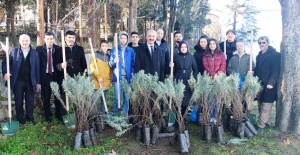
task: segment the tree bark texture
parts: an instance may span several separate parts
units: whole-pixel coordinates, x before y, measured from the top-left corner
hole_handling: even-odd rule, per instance
[[[37,44],[38,46],[42,46],[43,45],[44,31],[44,0],[37,0],[37,4],[38,16],[37,29],[38,33],[37,40]]]
[[[176,21],[175,17],[176,13],[176,6],[177,2],[176,1],[178,0],[170,0],[170,14],[169,25],[168,32],[170,33],[174,31],[175,21]],[[169,34],[168,40],[172,40],[170,38],[170,36]]]
[[[136,28],[137,18],[137,0],[130,0],[129,5],[129,33],[133,32],[134,31],[138,31],[136,30],[137,26]]]
[[[300,0],[288,0],[290,1],[283,0],[279,0],[282,8],[281,10],[282,14],[282,31],[281,54],[281,71],[280,78],[278,86],[278,98],[276,106],[276,126],[279,130],[292,132],[292,133],[300,135],[300,71],[300,40],[299,42],[300,30],[299,23],[300,13],[299,9],[300,7]]]
[[[168,15],[167,17],[168,11],[168,0],[163,0],[163,22],[164,20],[163,28],[165,35],[165,36],[169,36],[168,25]],[[167,40],[168,42],[168,37],[165,37]]]

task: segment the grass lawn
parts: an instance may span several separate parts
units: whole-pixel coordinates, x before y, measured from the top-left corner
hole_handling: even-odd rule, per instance
[[[9,155],[26,154],[69,155],[111,154],[113,149],[118,154],[128,154],[132,155],[149,154],[165,154],[169,155],[174,154],[180,154],[179,145],[171,146],[169,144],[169,138],[163,138],[158,140],[156,145],[145,146],[140,142],[136,142],[135,137],[135,132],[131,131],[119,137],[114,136],[117,131],[107,126],[105,130],[97,135],[98,141],[98,145],[90,148],[83,148],[80,150],[73,150],[75,135],[75,130],[68,129],[56,120],[51,123],[47,123],[42,115],[42,107],[37,104],[35,108],[35,117],[38,124],[34,126],[29,123],[21,126],[18,132],[13,136],[7,137],[0,135],[0,155],[5,154]],[[208,143],[204,141],[200,138],[200,128],[198,125],[190,123],[187,127],[191,140],[191,154],[195,155],[208,154],[216,155],[245,154],[259,154],[263,155],[272,154],[300,154],[300,138],[288,133],[278,131],[272,128],[257,136],[249,139],[245,144],[237,145],[229,144],[228,141],[234,138],[231,133],[225,132],[224,139],[224,143],[219,143],[214,142]],[[109,97],[109,109],[112,109],[113,96],[110,90]],[[275,107],[274,105],[272,116],[272,124],[274,124],[274,119]],[[253,105],[253,112],[257,111]]]

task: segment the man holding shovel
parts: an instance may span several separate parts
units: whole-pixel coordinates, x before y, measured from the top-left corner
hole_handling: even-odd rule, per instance
[[[119,46],[113,48],[111,52],[110,60],[109,61],[109,66],[114,69],[113,70],[113,75],[114,97],[114,115],[117,115],[119,108],[118,102],[119,98],[118,95],[123,96],[123,104],[122,109],[125,113],[127,117],[128,116],[129,106],[129,99],[126,93],[123,91],[122,86],[121,80],[126,79],[129,83],[131,79],[133,74],[134,64],[134,51],[132,48],[128,47],[128,40],[129,36],[126,32],[122,31],[119,35],[119,39],[120,43]]]
[[[6,59],[2,62],[2,72],[6,81],[10,78],[11,80],[11,89],[13,90],[15,97],[15,101],[16,117],[20,124],[25,124],[25,121],[29,121],[35,125],[36,123],[34,119],[33,113],[34,105],[34,95],[36,90],[40,88],[40,65],[39,56],[37,52],[30,46],[30,37],[26,34],[21,34],[19,40],[20,46],[14,48],[9,51],[10,73],[10,76],[7,72]],[[24,111],[23,106],[24,94],[25,96],[25,102],[26,116],[24,119]]]
[[[52,92],[51,90],[50,83],[54,81],[55,81],[53,62],[53,58],[54,54],[57,50],[60,47],[54,44],[56,38],[54,34],[51,32],[46,32],[45,35],[44,39],[45,43],[43,46],[38,46],[35,50],[39,53],[40,63],[40,74],[42,81],[41,79],[41,84],[43,100],[43,105],[45,113],[45,117],[47,122],[51,122],[52,120],[51,105],[50,101]],[[57,99],[55,99],[55,114],[56,118],[60,120],[62,116],[61,115],[61,105]]]

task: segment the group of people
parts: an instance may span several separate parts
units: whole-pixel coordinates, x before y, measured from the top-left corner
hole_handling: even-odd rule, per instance
[[[280,55],[273,47],[269,45],[269,39],[265,36],[259,37],[258,43],[261,50],[256,58],[256,65],[250,70],[250,56],[245,50],[245,42],[242,40],[235,40],[235,31],[231,29],[226,32],[227,41],[219,43],[215,38],[209,38],[205,35],[200,37],[194,48],[196,52],[191,54],[189,46],[187,42],[183,40],[183,35],[178,31],[174,33],[174,47],[171,47],[164,39],[164,31],[160,29],[155,30],[147,30],[146,43],[139,43],[139,32],[131,32],[130,36],[124,31],[119,33],[119,45],[108,52],[108,41],[101,40],[99,48],[92,57],[89,64],[95,86],[95,90],[103,86],[105,98],[108,90],[114,86],[114,105],[113,114],[118,113],[118,90],[120,90],[120,95],[123,100],[122,109],[128,116],[130,113],[130,102],[128,97],[122,88],[122,80],[130,82],[133,75],[142,70],[147,74],[157,75],[160,82],[174,74],[174,80],[182,80],[186,87],[182,107],[182,112],[185,112],[192,94],[192,90],[188,86],[188,80],[191,74],[194,76],[207,72],[212,78],[219,73],[236,74],[240,74],[242,81],[248,73],[258,77],[264,90],[258,96],[259,114],[259,119],[257,125],[259,130],[263,130],[269,121],[272,104],[277,99],[277,85],[280,69]],[[12,83],[12,89],[15,95],[15,103],[17,116],[17,120],[23,125],[26,121],[31,121],[34,125],[33,109],[34,95],[35,91],[41,87],[46,121],[51,122],[52,118],[50,100],[52,92],[50,86],[50,82],[57,82],[60,86],[60,90],[63,95],[62,82],[64,78],[63,69],[66,69],[70,77],[79,74],[83,74],[87,68],[87,64],[83,47],[77,45],[75,40],[76,36],[75,32],[71,31],[66,31],[65,36],[65,42],[66,62],[63,61],[62,52],[62,48],[54,44],[55,40],[55,35],[51,32],[47,32],[44,39],[45,43],[43,46],[38,46],[35,51],[30,45],[30,37],[24,34],[19,37],[20,46],[10,50],[9,57],[11,67],[10,71],[11,75],[6,74],[6,59],[2,63],[2,72],[6,81],[10,76]],[[55,100],[55,115],[57,119],[63,122],[62,117],[66,112],[62,107],[58,100]],[[25,92],[26,115],[24,118],[23,102]],[[103,115],[105,112],[103,101],[101,101],[100,111]],[[171,62],[171,48],[173,48],[173,62]],[[172,74],[170,67],[174,67],[174,71]],[[224,46],[227,50],[224,54]],[[117,83],[119,79],[119,86]]]

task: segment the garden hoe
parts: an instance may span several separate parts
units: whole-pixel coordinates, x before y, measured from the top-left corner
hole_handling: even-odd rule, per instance
[[[249,119],[252,124],[256,124],[256,116],[257,115],[253,114],[250,113],[251,105],[252,104],[248,103],[247,108],[247,114]],[[253,30],[251,30],[251,35],[250,50],[250,63],[249,70],[252,71],[252,65],[253,49]]]
[[[176,112],[175,114],[172,110],[172,105],[171,107],[172,102],[172,98],[169,99],[169,104],[168,119],[168,127],[172,126],[175,123],[176,119]],[[170,67],[170,78],[174,79],[173,78],[173,67],[174,66]],[[171,59],[170,63],[173,63],[173,58],[174,52],[172,48],[171,49]],[[171,47],[172,47],[173,47],[173,42],[174,44],[173,40],[174,40],[173,38],[173,36],[174,38],[173,33],[171,33]]]
[[[69,102],[67,94],[65,97],[66,99],[66,108],[67,114],[63,116],[62,115],[64,123],[66,127],[71,128],[75,128],[75,115],[74,113],[72,114],[69,113]],[[64,36],[64,30],[61,30],[61,34],[62,46],[63,62],[66,62],[65,45]],[[64,71],[64,77],[66,80],[67,76],[67,69],[65,66]]]
[[[10,80],[10,76],[7,80],[8,100],[8,114],[9,120],[8,122],[4,122],[1,124],[2,132],[3,135],[14,135],[18,130],[19,126],[19,122],[17,121],[12,121],[11,106],[11,91]],[[6,38],[6,58],[7,70],[7,74],[10,75],[9,58],[9,40],[7,36]],[[2,44],[2,48],[5,46],[1,43]]]

